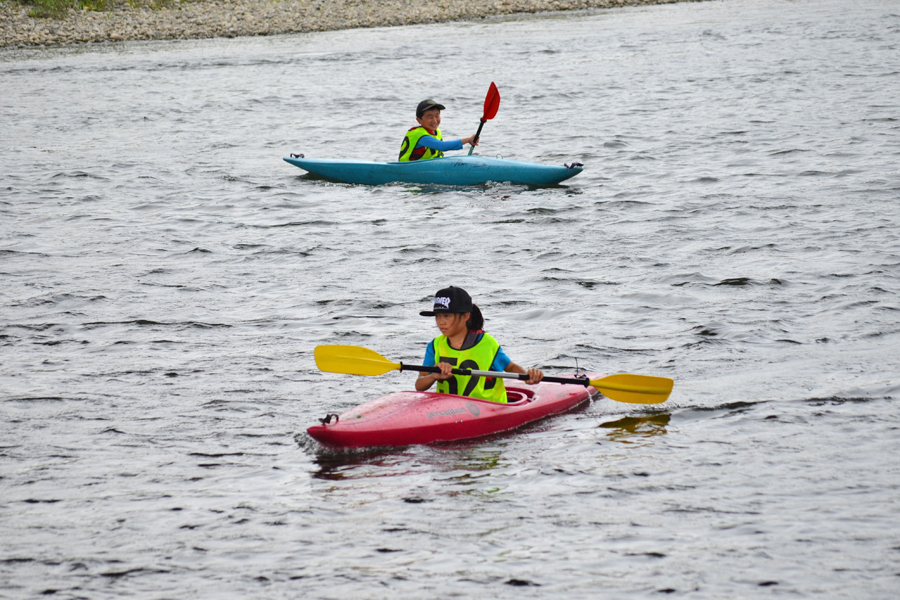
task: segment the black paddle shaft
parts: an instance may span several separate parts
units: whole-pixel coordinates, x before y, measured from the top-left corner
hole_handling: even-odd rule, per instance
[[[484,123],[485,125],[486,119],[481,119],[480,122],[479,126],[473,140],[472,145],[473,145],[478,142]]]
[[[452,373],[456,375],[471,376],[494,377],[526,381],[530,378],[527,374],[511,373],[505,373],[453,368]],[[588,377],[567,378],[559,377],[546,376],[541,380],[545,382],[582,385],[586,387],[590,386],[590,381]],[[401,362],[399,371],[415,371],[429,373],[440,373],[441,369],[437,366],[407,365]]]

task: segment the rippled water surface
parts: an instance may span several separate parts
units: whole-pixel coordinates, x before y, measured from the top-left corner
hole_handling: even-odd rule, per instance
[[[80,598],[526,598],[767,597],[894,598],[900,586],[900,283],[900,5],[892,0],[728,1],[266,38],[128,44],[0,51],[0,596]],[[418,361],[437,329],[418,315],[437,288],[465,286],[485,312],[489,329],[516,362],[561,374],[575,369],[666,375],[677,381],[669,402],[653,407],[603,400],[510,434],[461,443],[362,453],[325,452],[304,433],[317,418],[398,389],[410,389],[414,374],[363,378],[320,373],[311,354],[318,343],[368,346],[395,361]],[[560,187],[532,189],[506,184],[460,189],[350,186],[314,179],[280,160],[287,154],[391,160],[419,99],[433,96],[446,105],[443,128],[449,136],[473,134],[491,80],[503,95],[499,113],[484,129],[479,154],[547,163],[583,162],[586,171]]]

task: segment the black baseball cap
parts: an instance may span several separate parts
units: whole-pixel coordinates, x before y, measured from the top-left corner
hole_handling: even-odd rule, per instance
[[[439,104],[433,99],[427,99],[419,103],[416,112],[416,117],[421,118],[426,111],[436,108],[440,110],[444,110],[445,108],[443,105]]]
[[[435,294],[434,301],[434,305],[432,311],[421,311],[419,315],[431,317],[441,313],[471,313],[473,310],[473,303],[471,297],[464,289],[452,286],[440,290]]]

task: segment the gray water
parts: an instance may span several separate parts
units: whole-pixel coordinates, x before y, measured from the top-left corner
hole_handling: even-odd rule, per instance
[[[74,598],[523,598],[770,597],[895,598],[900,590],[900,284],[900,4],[890,0],[730,1],[504,18],[473,22],[245,39],[140,43],[0,51],[0,596]],[[304,433],[321,416],[412,385],[415,374],[356,377],[318,372],[311,356],[316,344],[360,344],[397,361],[418,361],[437,329],[421,316],[435,290],[451,283],[470,290],[512,360],[556,374],[582,369],[669,376],[677,382],[669,402],[652,407],[603,400],[515,432],[461,443],[355,453],[326,451]],[[461,189],[400,185],[364,188],[311,178],[281,160],[286,154],[392,160],[420,99],[432,96],[447,106],[442,127],[450,137],[473,134],[491,80],[502,93],[500,111],[485,127],[478,154],[547,163],[583,162],[586,171],[559,187],[533,189],[504,183]]]

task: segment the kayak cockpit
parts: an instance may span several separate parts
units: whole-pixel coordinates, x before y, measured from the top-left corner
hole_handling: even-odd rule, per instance
[[[511,389],[507,388],[507,406],[514,405],[522,405],[532,400],[534,395],[534,391],[523,389]]]

